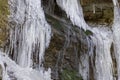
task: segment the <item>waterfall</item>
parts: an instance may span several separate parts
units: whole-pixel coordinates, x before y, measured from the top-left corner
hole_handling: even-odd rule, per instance
[[[43,10],[41,6],[41,0],[9,0],[10,10],[11,14],[9,18],[11,26],[10,37],[10,45],[8,49],[9,50],[6,50],[7,55],[4,53],[0,52],[0,65],[2,66],[3,74],[3,79],[1,80],[11,80],[15,79],[20,80],[51,80],[51,71],[49,68],[48,71],[44,71],[44,69],[42,66],[42,61],[44,60],[44,56],[45,48],[47,48],[49,46],[51,35],[51,30],[50,25],[46,22]],[[11,59],[8,56],[8,55],[12,56]]]

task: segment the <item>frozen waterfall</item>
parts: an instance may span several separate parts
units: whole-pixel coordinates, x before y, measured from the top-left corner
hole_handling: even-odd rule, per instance
[[[89,51],[87,52],[91,54],[90,55],[86,53],[87,54],[83,53],[83,54],[85,54],[80,57],[81,63],[79,64],[79,68],[80,70],[79,71],[84,80],[89,80],[90,74],[89,69],[90,71],[89,66],[90,63],[88,62],[90,61],[89,57],[91,58],[94,64],[92,64],[93,71],[94,77],[95,80],[113,80],[113,66],[111,54],[110,50],[113,40],[112,32],[111,29],[101,28],[98,26],[95,27],[97,28],[93,28],[87,25],[84,19],[82,8],[80,4],[78,3],[81,3],[77,0],[57,0],[58,5],[65,11],[67,15],[70,19],[73,24],[78,26],[79,27],[84,29],[85,30],[89,30],[93,33],[88,40],[90,40],[87,42],[93,42],[92,43],[94,44],[91,46],[89,44],[89,43],[88,44],[90,47],[95,47],[95,49],[94,48],[91,48],[92,50],[92,52]],[[95,55],[94,53],[92,53],[94,50],[95,50]],[[94,54],[94,55],[95,56],[93,60],[93,55]]]
[[[45,15],[41,3],[42,5],[41,0],[9,0],[10,9],[10,13],[9,20],[11,29],[10,31],[10,35],[9,39],[10,43],[9,47],[6,48],[5,52],[0,51],[0,66],[2,69],[2,80],[51,80],[51,69],[45,70],[43,66],[44,57],[45,49],[49,47],[49,45],[51,38],[51,27],[47,22],[45,18]],[[82,76],[83,80],[120,80],[120,28],[120,11],[119,4],[117,0],[112,0],[114,5],[114,20],[112,28],[98,25],[96,25],[96,27],[89,26],[84,19],[84,15],[83,12],[82,7],[80,4],[79,0],[56,0],[58,6],[67,14],[67,18],[69,18],[73,25],[75,25],[84,32],[89,31],[93,34],[89,35],[85,34],[85,36],[83,40],[82,41],[87,44],[88,51],[86,51],[81,54],[80,53],[80,58],[78,63],[79,69],[78,73]],[[65,43],[62,50],[63,50],[63,55],[65,54],[65,50],[66,50],[64,46],[68,47],[70,42],[69,37],[71,37],[70,31],[68,31],[73,29],[70,27],[71,29],[67,30],[65,29],[67,36],[65,37],[67,42],[65,42]],[[50,0],[48,0],[49,4],[47,7],[46,11],[50,12],[50,14],[54,15],[54,9],[50,9],[51,4],[54,4],[53,6],[55,7],[55,5],[54,0],[51,3]],[[116,63],[117,73],[116,71],[117,76],[114,75],[115,73],[113,57],[113,53],[115,55]],[[95,5],[93,5],[93,13],[95,13]],[[114,46],[114,51],[112,52],[111,49],[112,46]],[[75,53],[77,54],[77,50]],[[63,22],[65,21],[64,19]]]
[[[9,19],[10,19],[11,26],[12,28],[10,32],[10,45],[8,49],[6,52],[7,54],[12,55],[12,59],[11,59],[4,53],[0,52],[0,65],[2,65],[3,75],[3,80],[11,80],[15,79],[20,80],[51,80],[51,70],[49,69],[48,71],[44,71],[44,69],[42,66],[42,61],[44,60],[44,56],[45,48],[47,48],[49,45],[50,40],[51,36],[51,30],[50,25],[46,22],[43,10],[41,6],[41,0],[9,0],[10,10],[11,14]],[[14,61],[11,60],[13,59]]]

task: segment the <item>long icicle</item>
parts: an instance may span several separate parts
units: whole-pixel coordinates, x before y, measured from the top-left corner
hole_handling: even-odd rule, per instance
[[[117,0],[113,0],[114,8],[114,15],[113,28],[112,26],[113,32],[113,38],[114,42],[113,40],[114,46],[114,50],[117,63],[117,74],[118,80],[120,80],[120,11],[119,4]]]

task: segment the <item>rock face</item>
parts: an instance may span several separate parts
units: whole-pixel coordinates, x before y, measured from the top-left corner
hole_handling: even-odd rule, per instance
[[[106,24],[104,23],[109,24],[111,24],[113,20],[113,4],[109,2],[105,3],[92,3],[85,5],[81,5],[83,6],[84,16],[86,21],[89,22],[100,24]]]
[[[55,16],[47,16],[48,23],[49,22],[52,26],[52,30],[53,34],[51,42],[49,48],[46,50],[45,57],[44,65],[47,69],[49,66],[52,70],[52,79],[59,80],[74,80],[74,77],[77,80],[81,80],[80,74],[79,76],[78,73],[78,69],[79,65],[78,65],[80,60],[79,59],[80,55],[84,54],[82,53],[87,53],[88,49],[86,38],[86,35],[92,35],[92,33],[88,31],[85,32],[77,27],[73,26],[72,25],[70,22],[66,21],[66,22],[59,18]],[[72,79],[68,79],[65,75],[69,75],[71,78]]]
[[[80,0],[83,8],[85,20],[89,22],[100,24],[106,24],[104,23],[111,24],[113,20],[113,5],[112,0]]]

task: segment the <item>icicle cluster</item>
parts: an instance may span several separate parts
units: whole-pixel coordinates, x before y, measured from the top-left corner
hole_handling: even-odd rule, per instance
[[[15,1],[17,0],[12,0],[10,1],[11,9],[11,13],[12,13],[10,17],[11,22],[14,22],[14,25],[15,29],[13,30],[11,30],[10,39],[10,47],[11,47],[10,51],[14,52],[14,58],[17,62],[19,64],[22,66],[26,66],[30,67],[32,63],[32,55],[35,55],[35,57],[39,56],[40,65],[43,59],[45,48],[48,47],[50,41],[51,33],[51,29],[49,25],[47,23],[45,19],[44,13],[41,6],[41,1],[39,0],[34,0],[36,1],[31,0],[27,1],[28,0],[21,0]],[[33,53],[35,54],[32,54]]]
[[[44,68],[42,68],[42,62],[44,58],[44,54],[45,50],[49,45],[51,36],[51,29],[50,25],[46,22],[43,10],[41,6],[41,0],[9,0],[11,16],[10,14],[10,20],[12,29],[10,32],[10,46],[9,50],[6,51],[8,54],[13,56],[13,62],[7,55],[3,55],[2,51],[1,53],[0,51],[0,65],[2,66],[3,74],[3,79],[1,80],[12,80],[12,78],[14,78],[18,80],[51,80],[51,73],[50,68],[48,71],[44,71]],[[34,70],[33,68],[34,66]]]

